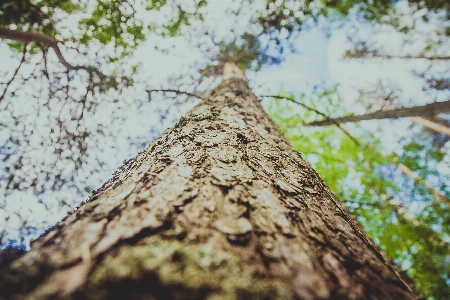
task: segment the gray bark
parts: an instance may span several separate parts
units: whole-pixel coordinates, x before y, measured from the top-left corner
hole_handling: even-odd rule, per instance
[[[271,299],[416,299],[411,290],[401,278],[395,268],[374,246],[347,214],[340,203],[312,168],[289,144],[266,114],[243,78],[236,75],[225,79],[207,99],[194,108],[172,128],[166,131],[133,159],[124,163],[114,176],[75,211],[33,243],[29,252],[11,264],[0,281],[2,299]]]
[[[392,118],[398,118],[418,116],[423,117],[435,116],[436,114],[443,113],[450,113],[450,100],[448,101],[431,103],[423,106],[419,106],[407,108],[403,108],[391,110],[383,110],[363,115],[350,116],[338,118],[330,119],[308,123],[302,125],[311,126],[322,126],[345,123],[350,122],[356,122],[366,120],[372,120]]]

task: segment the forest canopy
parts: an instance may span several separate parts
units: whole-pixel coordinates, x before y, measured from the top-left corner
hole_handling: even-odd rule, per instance
[[[5,0],[0,3],[0,218],[0,241],[2,248],[15,247],[28,248],[31,241],[75,208],[106,180],[122,161],[133,156],[208,94],[218,84],[224,63],[232,61],[244,70],[252,88],[267,112],[296,150],[306,158],[379,247],[413,279],[427,299],[450,299],[450,112],[447,104],[450,99],[450,14],[448,1],[332,1],[256,0],[238,1],[176,0],[128,1]],[[360,116],[363,121],[340,124],[339,118]],[[407,115],[399,113],[409,109],[415,113]],[[438,105],[439,109],[416,109]]]

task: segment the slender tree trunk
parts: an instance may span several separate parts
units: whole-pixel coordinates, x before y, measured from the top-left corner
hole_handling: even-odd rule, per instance
[[[415,116],[425,117],[434,116],[440,113],[446,113],[450,112],[450,100],[447,101],[431,103],[423,106],[417,106],[413,107],[396,109],[392,110],[381,110],[376,112],[363,115],[350,116],[332,119],[327,119],[320,121],[313,122],[301,125],[304,126],[321,126],[345,123],[350,122],[356,122],[366,120],[374,120],[392,118],[414,117]]]
[[[75,211],[33,243],[29,252],[11,264],[0,283],[3,299],[179,299],[415,299],[414,295],[392,266],[375,248],[308,163],[292,148],[263,110],[240,71],[230,63],[223,81],[206,100],[195,107],[172,128],[166,131],[133,159],[125,163],[109,180]]]
[[[440,201],[445,205],[450,207],[450,201],[447,197],[432,186],[429,184],[422,178],[405,165],[401,163],[397,156],[391,154],[391,155],[382,150],[375,150],[377,151],[383,156],[388,158],[399,168],[402,173],[411,179],[412,179],[417,183],[423,186],[433,195]]]
[[[411,121],[421,124],[427,128],[439,133],[441,133],[450,136],[450,127],[439,123],[434,121],[440,121],[445,124],[449,124],[448,122],[442,119],[438,120],[432,120],[420,117],[410,117]]]

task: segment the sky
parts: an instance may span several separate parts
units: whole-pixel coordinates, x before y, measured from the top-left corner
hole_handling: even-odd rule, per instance
[[[348,27],[333,28],[328,35],[319,27],[300,34],[293,40],[296,49],[295,53],[288,53],[281,64],[265,66],[258,72],[247,72],[247,76],[256,95],[278,94],[281,90],[294,94],[309,93],[317,86],[329,87],[338,84],[345,105],[351,105],[357,96],[356,89],[372,86],[379,80],[384,80],[400,87],[405,98],[415,99],[417,105],[431,102],[438,97],[448,97],[448,95],[439,96],[423,93],[419,80],[410,71],[415,68],[423,69],[422,61],[413,65],[402,60],[393,60],[383,63],[378,60],[367,60],[363,62],[355,60],[343,60],[342,56],[349,47],[347,37]],[[171,39],[155,38],[141,45],[130,60],[130,64],[141,63],[143,72],[148,78],[147,84],[136,86],[137,94],[127,97],[148,97],[144,89],[162,86],[167,83],[169,77],[185,72],[192,64],[203,59],[201,51],[193,50],[190,41],[181,36]],[[189,110],[196,102],[191,102],[169,110],[172,115],[161,121],[158,115],[163,106],[169,104],[156,101],[144,108],[130,107],[126,123],[129,130],[129,136],[146,134],[150,130],[149,126],[157,128],[156,132],[160,132]],[[17,192],[6,199],[7,210],[27,217],[32,224],[55,223],[65,215],[65,211],[58,211],[56,204],[44,205],[30,193],[21,193]],[[242,30],[248,16],[244,16],[240,19],[242,23],[230,24],[225,8],[230,2],[215,0],[206,16],[206,21],[218,36],[227,36],[230,27],[237,31]],[[396,130],[388,130],[393,125],[388,122],[362,122],[361,127],[368,129],[380,126],[385,128],[382,138],[388,152],[398,150],[398,139],[410,125],[409,120],[396,121]],[[375,30],[370,26],[360,26],[359,33],[366,36],[375,36],[379,42],[395,51],[401,51],[398,37],[379,28]],[[118,167],[121,161],[133,155],[129,150],[127,138],[116,140],[116,149],[105,150],[104,154],[111,157],[112,170]],[[10,56],[9,49],[1,42],[0,47],[0,70],[14,70],[18,60],[3,59]],[[21,222],[12,215],[7,223],[2,223],[5,217],[4,211],[0,210],[0,226],[11,226],[11,230]],[[353,106],[354,113],[364,113],[363,107]],[[166,54],[155,50],[155,44],[160,48],[170,49]],[[109,111],[103,111],[101,115],[105,118],[109,117]],[[95,174],[100,178],[106,179],[105,174]],[[352,125],[344,125],[353,130]],[[63,36],[69,33],[62,31]],[[68,19],[68,23],[76,20]],[[67,59],[71,60],[70,53]],[[55,56],[52,61],[57,61]],[[145,123],[146,127],[140,125]]]

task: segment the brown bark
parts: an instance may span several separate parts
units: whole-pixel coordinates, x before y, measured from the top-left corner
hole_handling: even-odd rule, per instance
[[[26,255],[11,264],[0,286],[4,298],[21,299],[75,298],[80,299],[356,299],[415,299],[411,291],[392,266],[375,248],[372,243],[346,213],[343,207],[312,168],[289,144],[265,113],[243,77],[232,65],[232,70],[206,100],[195,107],[172,128],[166,131],[133,159],[126,162],[108,181],[74,212],[36,241]],[[7,286],[11,294],[5,294]]]
[[[440,113],[446,113],[450,112],[450,100],[448,101],[431,103],[423,106],[419,106],[407,108],[403,108],[391,110],[381,110],[376,112],[363,115],[350,116],[332,119],[327,119],[320,121],[313,122],[301,125],[304,126],[323,126],[337,124],[335,125],[350,122],[356,122],[366,120],[372,120],[392,118],[397,118],[418,116],[425,117],[429,116],[433,116]]]

